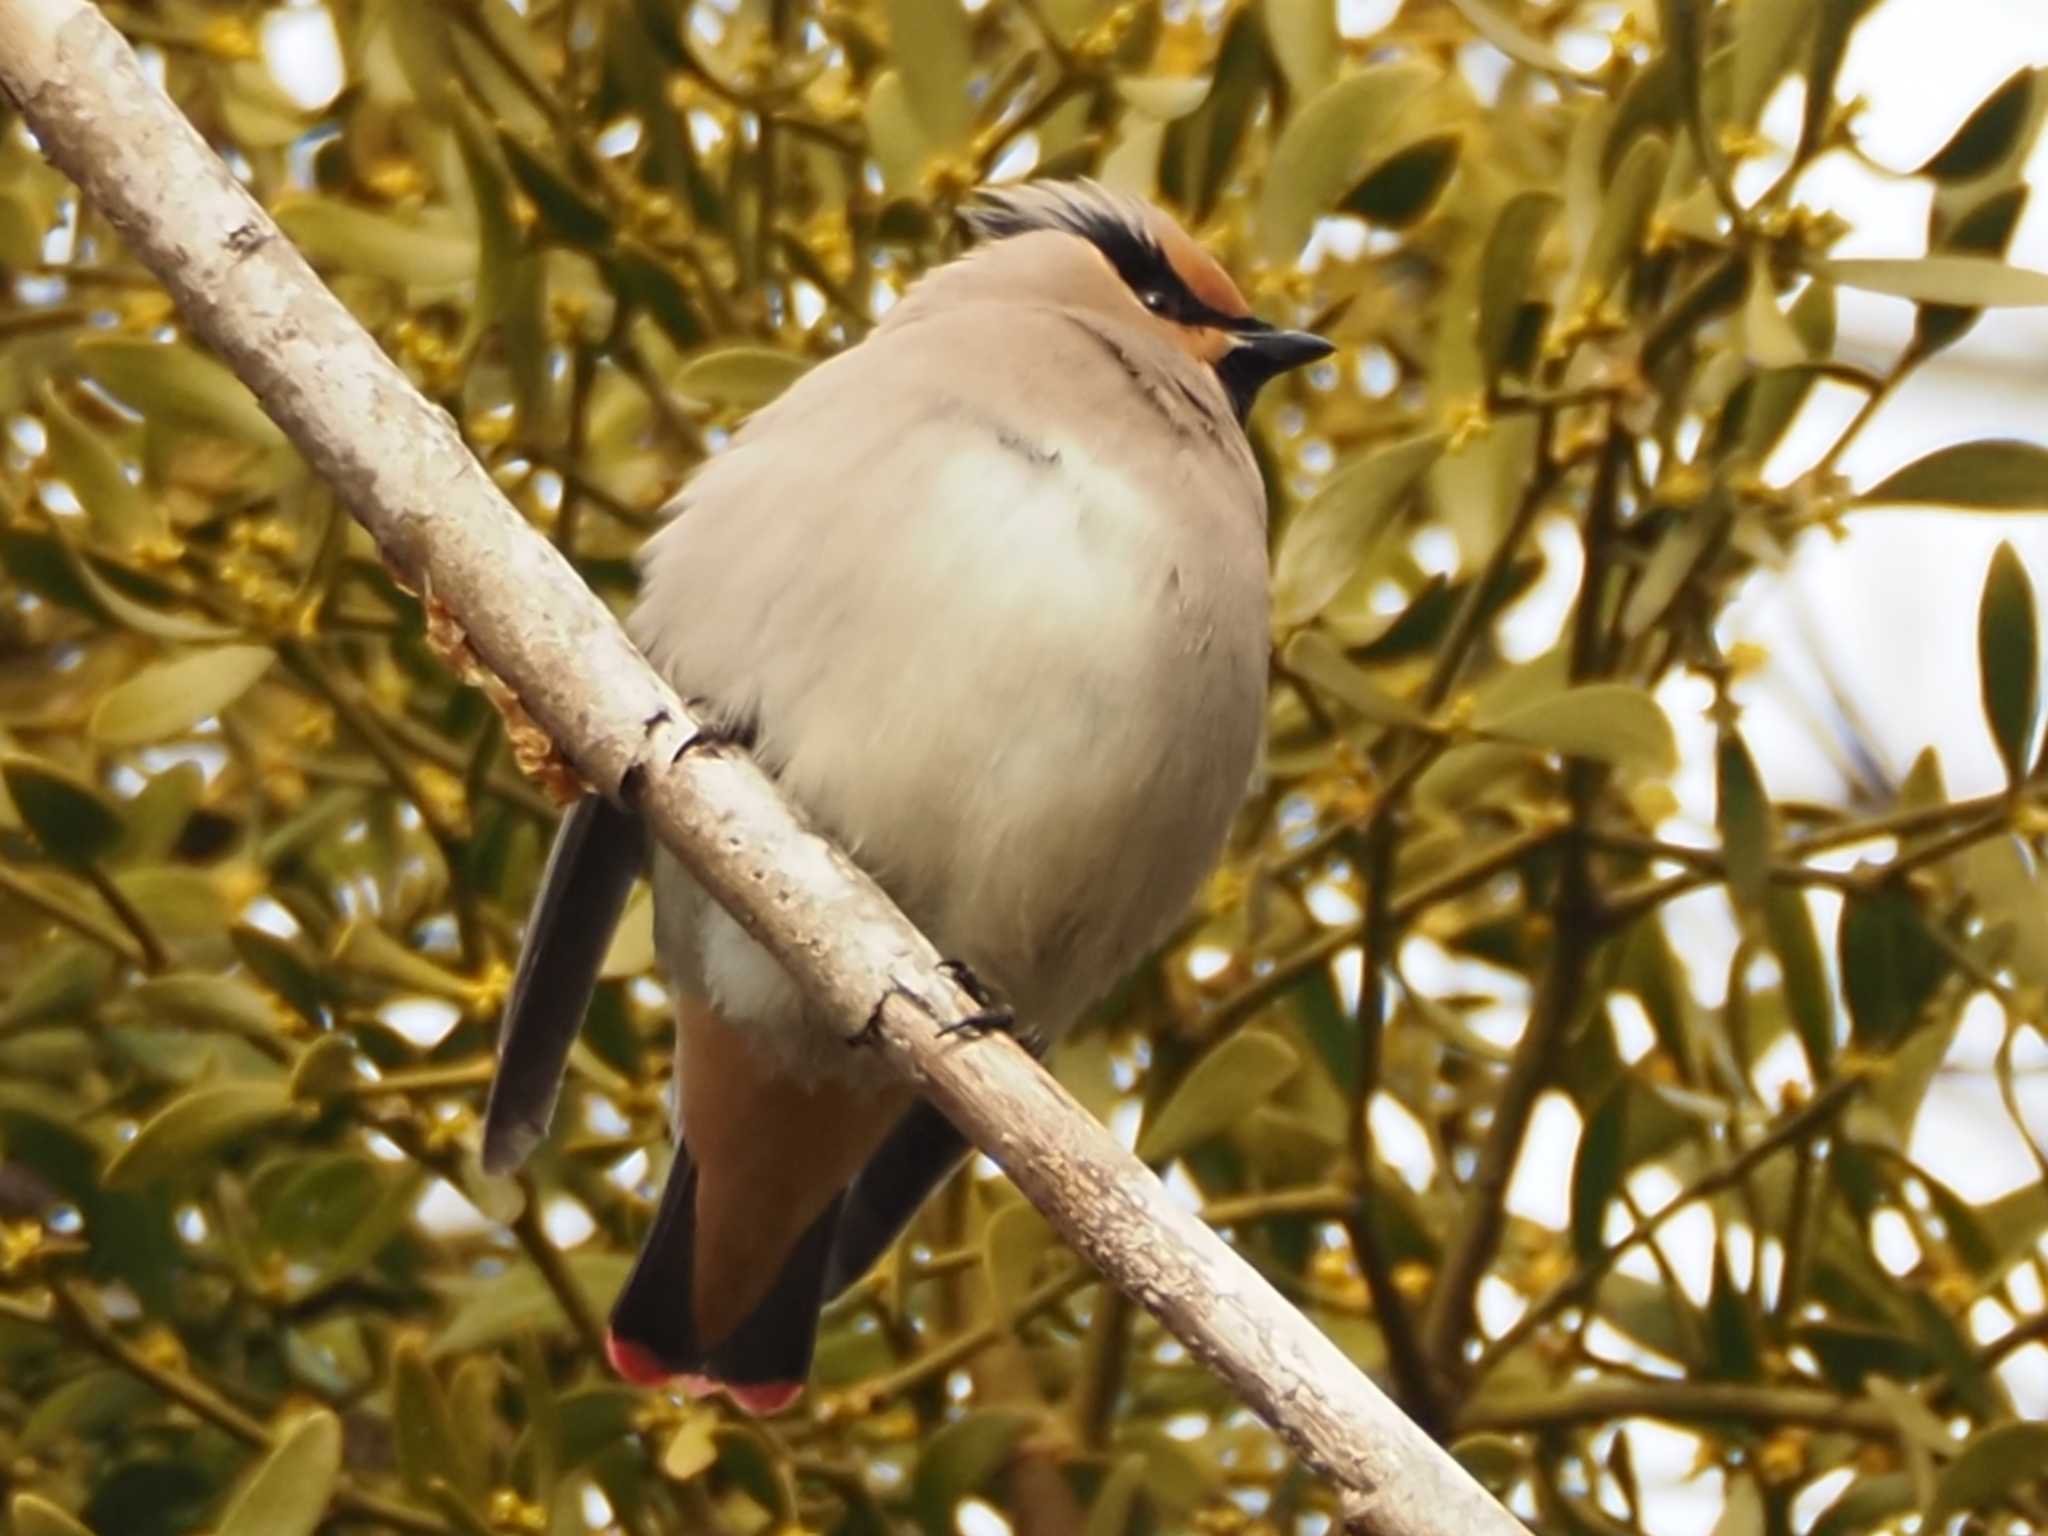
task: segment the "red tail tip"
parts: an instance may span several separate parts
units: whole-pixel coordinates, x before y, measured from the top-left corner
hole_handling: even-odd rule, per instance
[[[799,1399],[804,1389],[802,1382],[729,1383],[704,1374],[674,1371],[665,1366],[652,1351],[607,1332],[605,1351],[614,1370],[623,1378],[642,1387],[658,1387],[673,1384],[694,1400],[724,1393],[739,1408],[752,1417],[767,1417],[783,1412]]]
[[[622,1377],[639,1386],[654,1387],[664,1385],[674,1374],[650,1351],[607,1331],[605,1345],[607,1357],[614,1370]]]
[[[767,1417],[783,1412],[799,1399],[804,1389],[802,1382],[779,1382],[775,1383],[725,1384],[726,1393],[736,1405],[752,1417]]]

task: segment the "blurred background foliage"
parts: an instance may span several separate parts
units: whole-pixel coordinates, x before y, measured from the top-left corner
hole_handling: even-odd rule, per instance
[[[1770,800],[1743,732],[1744,653],[1719,623],[1739,584],[1872,501],[2018,511],[2048,507],[2048,454],[2010,442],[1945,449],[1857,498],[1835,463],[1901,381],[1999,305],[2048,301],[2048,277],[2004,264],[2045,93],[2020,70],[1913,173],[1934,186],[1925,260],[1830,260],[1844,222],[1801,206],[1801,171],[1857,147],[1833,82],[1862,0],[1366,0],[1203,0],[342,0],[280,8],[147,0],[110,9],[179,102],[596,591],[623,606],[635,548],[693,465],[809,362],[858,339],[920,270],[960,249],[959,202],[983,179],[1085,173],[1168,202],[1229,262],[1262,314],[1327,330],[1340,356],[1273,391],[1253,422],[1274,500],[1276,657],[1269,764],[1202,910],[1058,1058],[1065,1079],[1533,1525],[1554,1532],[2034,1530],[2048,1514],[2048,1428],[2015,1405],[2015,1369],[2045,1364],[2043,1161],[2011,1196],[1973,1204],[1911,1160],[1908,1134],[1966,1009],[1991,1010],[2001,1092],[2042,1061],[2041,705],[2033,588],[2009,550],[1948,611],[1980,632],[1983,711],[2010,788],[1957,801],[1933,752],[1899,784],[1839,805]],[[517,1184],[480,1178],[474,1148],[494,1023],[554,812],[511,762],[497,718],[433,659],[421,612],[230,375],[183,339],[169,303],[11,120],[0,138],[0,560],[0,1362],[0,1463],[18,1533],[293,1535],[324,1527],[429,1532],[1324,1532],[1328,1497],[1196,1362],[1074,1261],[985,1164],[954,1181],[891,1261],[831,1315],[804,1407],[763,1425],[617,1383],[594,1345],[663,1171],[667,1023],[642,904],[620,933],[553,1140]],[[1845,285],[1917,302],[1912,342],[1874,370],[1836,356],[1835,296]],[[1674,818],[1674,696],[1708,719],[1716,824]],[[1830,449],[1789,477],[1765,467],[1823,381],[1863,402]],[[1721,975],[1677,940],[1671,903],[1717,892],[1740,935]],[[1683,1427],[1693,1465],[1647,1478],[1636,1459],[1652,1423]]]

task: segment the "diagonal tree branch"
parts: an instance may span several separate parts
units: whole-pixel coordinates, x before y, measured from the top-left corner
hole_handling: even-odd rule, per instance
[[[974,1006],[939,970],[936,952],[845,857],[801,825],[750,759],[699,737],[688,713],[556,550],[527,526],[464,447],[452,421],[414,391],[140,67],[124,40],[83,0],[0,0],[0,79],[46,151],[168,287],[194,331],[230,364],[437,615],[453,616],[478,659],[591,783],[627,801],[848,1032],[921,1086],[1015,1181],[1080,1253],[1151,1311],[1283,1434],[1307,1463],[1336,1483],[1349,1530],[1383,1536],[1512,1536],[1522,1528],[1330,1343],[1011,1042],[941,1034]]]

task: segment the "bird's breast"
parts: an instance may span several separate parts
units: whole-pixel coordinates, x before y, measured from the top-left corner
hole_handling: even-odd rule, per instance
[[[824,442],[807,462],[800,443],[743,445],[753,463],[717,464],[655,550],[635,630],[682,694],[715,700],[757,723],[757,751],[792,797],[860,862],[937,942],[1006,992],[1029,1024],[1056,1030],[1112,982],[1182,911],[1213,859],[1249,778],[1262,727],[1267,629],[1264,542],[1256,485],[1197,441],[1085,410],[1017,410],[947,395],[858,444]],[[706,972],[743,970],[706,950]]]

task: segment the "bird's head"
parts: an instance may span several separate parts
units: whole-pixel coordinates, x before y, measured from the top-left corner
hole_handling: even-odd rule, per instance
[[[1333,345],[1317,335],[1274,327],[1254,317],[1234,282],[1220,265],[1164,211],[1086,180],[1029,183],[988,191],[964,216],[972,229],[989,242],[1034,235],[1053,236],[1016,247],[1016,260],[1004,263],[1006,280],[1028,283],[1041,297],[1129,325],[1150,328],[1215,372],[1242,421],[1263,385],[1279,374],[1330,355]]]

